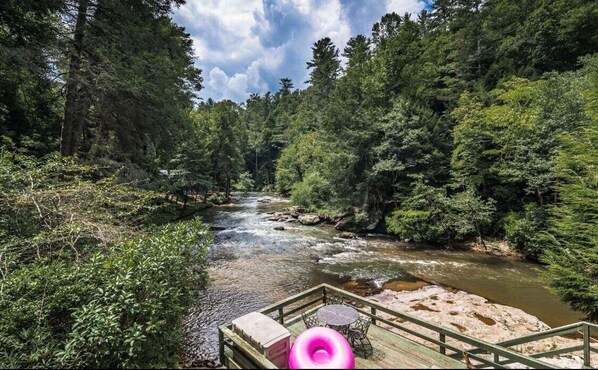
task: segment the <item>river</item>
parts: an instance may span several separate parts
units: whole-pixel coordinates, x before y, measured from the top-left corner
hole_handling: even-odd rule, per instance
[[[185,363],[217,357],[217,326],[249,312],[256,310],[313,286],[324,282],[333,285],[374,291],[385,286],[403,287],[420,285],[423,281],[452,287],[482,296],[492,301],[522,309],[553,327],[582,320],[582,315],[570,309],[548,290],[541,276],[541,266],[516,259],[405,243],[378,234],[350,240],[341,239],[331,225],[305,226],[295,223],[268,221],[268,212],[280,211],[289,206],[288,200],[265,194],[249,194],[239,198],[234,203],[205,210],[200,215],[205,222],[226,228],[216,233],[214,243],[209,250],[209,283],[197,298],[197,303],[188,314],[185,324],[185,352],[183,358]],[[273,200],[269,203],[261,203],[257,201],[265,196]],[[273,230],[277,226],[285,226],[283,231]],[[346,284],[356,281],[360,284]]]

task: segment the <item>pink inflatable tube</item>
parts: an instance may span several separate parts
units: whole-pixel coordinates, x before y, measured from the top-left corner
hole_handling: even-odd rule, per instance
[[[355,361],[353,353],[350,345],[342,335],[336,331],[329,328],[319,327],[313,327],[300,334],[295,340],[291,349],[289,357],[289,369],[354,369]]]

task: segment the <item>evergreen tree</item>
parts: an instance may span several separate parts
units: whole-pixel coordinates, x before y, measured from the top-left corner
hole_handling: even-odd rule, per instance
[[[591,321],[598,321],[598,201],[598,146],[598,77],[598,57],[594,55],[584,59],[586,66],[578,75],[569,77],[579,81],[578,87],[584,99],[584,117],[577,128],[562,134],[563,145],[556,162],[561,180],[558,186],[559,200],[551,213],[551,224],[552,248],[547,254],[545,261],[549,263],[548,274],[551,284],[560,296],[575,309],[586,313]]]
[[[328,97],[340,73],[340,66],[339,51],[329,38],[325,37],[314,43],[312,47],[313,57],[307,64],[307,68],[311,69],[309,81],[305,81],[312,86],[316,96],[319,99],[324,99]]]

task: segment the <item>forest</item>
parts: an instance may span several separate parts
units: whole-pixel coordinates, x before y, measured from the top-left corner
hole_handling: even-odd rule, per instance
[[[474,240],[484,246],[500,239],[523,256],[544,266],[547,281],[560,298],[595,322],[598,318],[598,2],[585,0],[435,0],[431,9],[416,15],[389,13],[373,24],[369,35],[354,35],[346,45],[334,45],[328,37],[313,42],[311,60],[303,62],[309,74],[305,89],[296,89],[292,80],[281,75],[279,91],[251,95],[244,103],[198,99],[203,82],[189,34],[172,20],[172,11],[185,0],[7,0],[0,2],[0,367],[161,367],[178,365],[182,336],[181,323],[196,291],[205,284],[206,250],[212,240],[208,228],[192,216],[201,208],[230,201],[232,191],[268,191],[290,196],[292,203],[329,217],[342,217],[347,228],[356,232],[383,232],[405,239],[440,245],[453,241]]]

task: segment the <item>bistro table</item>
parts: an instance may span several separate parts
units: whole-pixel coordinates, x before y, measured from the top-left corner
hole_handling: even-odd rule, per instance
[[[319,320],[325,323],[332,328],[341,332],[347,332],[348,326],[355,322],[359,319],[359,314],[357,310],[346,305],[338,304],[333,304],[331,305],[326,305],[319,309],[316,314]]]

